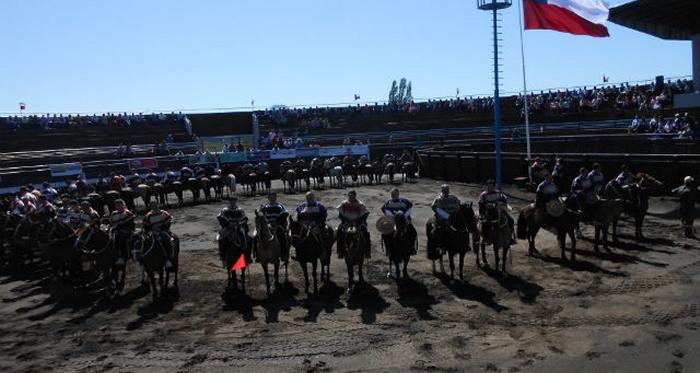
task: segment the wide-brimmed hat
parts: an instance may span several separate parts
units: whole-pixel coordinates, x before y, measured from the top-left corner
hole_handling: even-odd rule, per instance
[[[393,217],[388,215],[384,215],[379,217],[376,223],[376,227],[378,231],[382,234],[392,234],[395,230],[395,221]]]

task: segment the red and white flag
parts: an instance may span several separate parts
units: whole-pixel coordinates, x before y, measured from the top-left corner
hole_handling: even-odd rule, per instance
[[[251,106],[254,106],[255,100],[253,100],[255,99],[251,100]]]
[[[20,109],[21,111],[25,110],[26,106],[27,105],[23,102],[20,102],[19,105],[20,105]]]
[[[460,89],[458,88],[456,88],[456,94],[458,97],[460,93]]]
[[[605,24],[609,15],[609,10],[606,4],[601,0],[523,0],[524,21],[526,30],[539,29],[546,29],[569,33],[577,35],[587,35],[595,37],[604,37],[609,36],[608,30]]]
[[[609,82],[609,77],[608,77],[604,75],[603,76],[603,82],[605,83]]]
[[[356,94],[354,96],[354,100],[359,100],[360,99],[360,95]]]

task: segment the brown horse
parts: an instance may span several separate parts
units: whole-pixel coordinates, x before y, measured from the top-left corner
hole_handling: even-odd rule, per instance
[[[124,288],[125,274],[126,270],[125,265],[117,265],[116,262],[119,257],[116,246],[109,232],[103,229],[96,223],[92,223],[82,227],[76,233],[76,237],[75,246],[79,254],[79,257],[85,268],[93,266],[101,273],[105,281],[105,297],[118,296]]]
[[[159,283],[162,296],[169,285],[170,272],[173,274],[173,288],[177,290],[178,284],[179,250],[179,238],[173,232],[172,237],[172,268],[166,269],[165,264],[167,260],[166,252],[162,242],[155,234],[142,234],[134,236],[133,249],[133,254],[136,259],[144,265],[144,268],[150,283],[150,287],[154,302],[158,297],[158,293],[155,278],[155,273],[159,274]]]
[[[396,171],[396,166],[394,163],[390,162],[385,164],[384,169],[384,174],[386,174],[388,179],[388,184],[393,184],[394,182],[394,178]]]
[[[415,164],[412,162],[405,162],[401,165],[402,181],[403,182],[417,181],[416,180],[416,173]]]
[[[268,270],[268,265],[273,264],[274,274],[275,291],[279,290],[279,270],[281,258],[281,244],[275,232],[271,229],[265,216],[255,209],[255,224],[256,228],[255,237],[255,255],[257,260],[261,265],[265,275],[267,296],[269,297],[271,293],[270,276]]]
[[[488,266],[485,250],[487,245],[492,245],[495,257],[495,269],[499,270],[499,250],[502,250],[502,264],[501,273],[505,276],[507,275],[506,268],[506,262],[507,256],[510,246],[510,241],[512,234],[511,228],[509,224],[507,205],[500,203],[487,203],[484,210],[486,221],[479,224],[479,229],[482,238],[481,245],[481,254],[484,266]],[[477,265],[479,265],[479,250],[475,246]]]
[[[578,225],[579,217],[578,213],[565,208],[562,215],[555,218],[546,214],[543,210],[536,208],[531,204],[524,207],[519,215],[517,225],[517,235],[519,239],[528,239],[528,255],[535,256],[539,254],[535,246],[535,238],[541,227],[549,230],[557,236],[561,251],[561,257],[564,261],[566,258],[565,252],[566,248],[565,243],[567,233],[572,241],[571,256],[571,260],[575,262],[575,248],[576,244],[575,229]]]

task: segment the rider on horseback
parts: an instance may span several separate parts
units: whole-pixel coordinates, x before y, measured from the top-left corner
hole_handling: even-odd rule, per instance
[[[282,230],[283,234],[277,235],[282,249],[282,257],[287,259],[288,255],[289,246],[288,246],[285,232],[287,231],[287,220],[289,213],[283,204],[277,201],[277,194],[274,192],[270,192],[268,196],[268,202],[264,203],[259,209],[263,214],[270,225],[273,229],[277,229],[277,227]]]
[[[327,208],[322,204],[316,200],[313,192],[310,191],[306,193],[306,202],[303,203],[296,208],[297,217],[297,221],[303,225],[307,226],[313,234],[317,235],[322,240],[325,232],[331,229],[325,224],[327,217]],[[324,244],[324,250],[325,248],[325,242]]]
[[[480,194],[478,202],[479,208],[480,219],[483,227],[489,227],[491,223],[486,215],[487,205],[492,204],[496,205],[499,209],[498,204],[503,204],[503,206],[507,206],[507,198],[504,193],[496,188],[496,183],[494,179],[489,179],[487,182],[487,188]],[[505,213],[512,235],[510,245],[515,244],[516,242],[514,227],[514,220],[509,214]]]
[[[449,220],[450,216],[459,210],[460,201],[456,196],[450,195],[450,187],[446,184],[441,184],[441,194],[435,198],[431,205],[431,209],[435,212],[435,223],[433,228],[432,235],[435,239],[436,247],[443,247],[444,243],[439,241],[442,235],[437,235],[437,231],[443,231],[449,227]]]
[[[173,267],[172,258],[172,254],[173,250],[172,246],[172,235],[170,231],[170,226],[172,222],[172,215],[167,212],[168,211],[161,210],[158,202],[154,200],[150,204],[151,210],[144,216],[142,224],[142,232],[148,235],[152,234],[155,239],[159,240],[165,251],[166,257],[165,268],[169,269]]]
[[[386,153],[383,158],[383,163],[385,164],[392,163],[396,163],[396,158],[394,154],[390,151]]]
[[[634,200],[636,196],[637,189],[636,180],[636,174],[632,173],[627,165],[622,165],[621,169],[621,173],[617,176],[616,180],[623,189],[629,192],[628,198]]]
[[[367,219],[369,212],[364,203],[357,199],[355,190],[348,191],[348,199],[344,200],[337,208],[341,222],[337,230],[337,244],[338,256],[341,258],[345,256],[346,252],[343,244],[347,230],[352,226],[359,229],[360,233],[363,238],[365,258],[371,258],[371,246],[369,233],[367,227]]]
[[[591,181],[593,190],[599,195],[601,194],[606,184],[606,180],[602,172],[602,166],[598,163],[594,163],[592,167],[592,171],[590,171],[587,177]]]
[[[559,190],[554,182],[552,174],[548,170],[544,169],[542,173],[544,180],[537,186],[534,203],[534,207],[540,216],[547,218],[551,216],[549,211],[547,211],[546,204],[552,201],[558,201],[560,194]]]
[[[115,202],[115,210],[110,215],[108,221],[112,228],[112,238],[115,244],[115,245],[122,246],[117,248],[118,258],[115,265],[120,266],[125,264],[125,259],[123,255],[129,250],[121,249],[128,247],[128,243],[135,230],[135,215],[125,207],[125,201],[121,199],[117,199]]]
[[[402,212],[407,221],[407,226],[406,228],[411,240],[414,244],[412,250],[412,254],[417,254],[417,247],[415,244],[415,240],[417,236],[417,232],[411,221],[411,216],[410,216],[413,205],[411,201],[404,197],[400,197],[400,193],[398,188],[395,187],[390,190],[391,198],[387,199],[381,208],[384,214],[393,217],[399,212]]]
[[[183,166],[180,170],[180,180],[185,181],[189,180],[189,179],[194,177],[194,172],[189,167],[185,166]]]
[[[217,216],[217,218],[222,228],[219,233],[219,243],[230,234],[233,234],[236,227],[237,226],[245,243],[243,247],[247,247],[250,238],[248,235],[248,220],[243,209],[237,205],[238,197],[234,195],[229,198],[229,205],[224,207]]]

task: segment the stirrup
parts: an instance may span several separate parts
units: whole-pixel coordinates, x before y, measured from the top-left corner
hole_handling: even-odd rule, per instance
[[[165,263],[165,268],[168,269],[172,269],[173,267],[173,263],[169,260],[168,259]]]
[[[125,264],[125,259],[120,257],[120,258],[117,259],[115,263],[116,266],[121,266]]]

